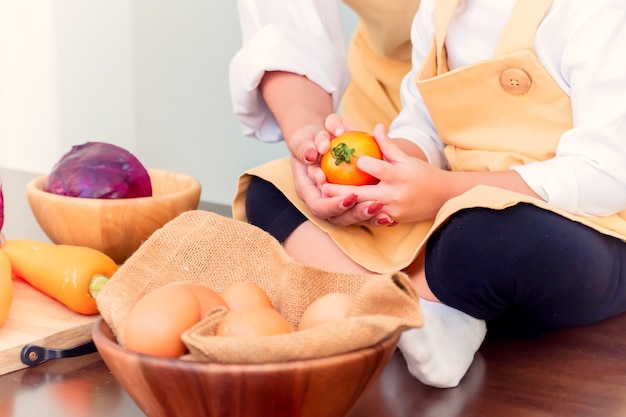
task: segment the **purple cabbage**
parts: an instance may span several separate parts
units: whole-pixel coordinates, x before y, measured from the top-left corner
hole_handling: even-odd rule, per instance
[[[143,197],[152,196],[152,186],[148,172],[135,156],[128,151],[118,146],[102,142],[88,142],[84,144],[75,146],[54,165],[44,184],[44,191],[60,195],[85,198],[114,199]]]

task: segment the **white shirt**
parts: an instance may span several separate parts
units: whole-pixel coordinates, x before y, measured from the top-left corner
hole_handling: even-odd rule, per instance
[[[572,213],[595,216],[608,215],[626,209],[626,55],[622,51],[626,42],[626,0],[555,0],[546,17],[540,25],[535,40],[535,50],[543,65],[572,101],[574,128],[564,133],[557,148],[556,156],[550,160],[514,167],[534,192],[552,205]],[[279,1],[284,10],[276,12],[266,3],[279,0],[239,0],[244,30],[244,46],[231,63],[231,89],[234,109],[246,133],[267,141],[281,140],[280,132],[256,88],[265,70],[281,69],[306,75],[332,94],[337,105],[348,79],[338,10],[335,2],[316,0]],[[432,15],[436,0],[423,0],[412,27],[411,37],[413,44],[413,69],[404,80],[401,90],[403,109],[390,128],[389,136],[406,138],[414,142],[424,150],[430,162],[441,167],[446,166],[441,143],[414,83],[415,73],[430,47],[434,30]],[[450,24],[447,40],[447,53],[451,69],[491,57],[501,29],[504,25],[516,0],[462,0],[459,7],[464,9]],[[257,2],[264,3],[259,9]]]
[[[230,66],[230,90],[233,109],[242,126],[243,133],[266,142],[276,142],[283,139],[282,134],[258,89],[259,84],[265,71],[280,70],[304,75],[332,95],[336,109],[349,81],[350,77],[346,61],[346,46],[338,3],[334,0],[238,0],[238,5],[242,32],[243,46],[232,59]]]
[[[564,133],[557,148],[556,156],[550,160],[514,167],[533,191],[551,204],[572,213],[587,215],[608,215],[626,209],[626,55],[621,51],[626,43],[626,0],[555,0],[550,10],[538,29],[535,40],[535,50],[542,64],[559,85],[571,98],[573,110],[574,128]],[[423,0],[412,27],[413,69],[403,82],[401,89],[403,109],[390,128],[390,136],[407,138],[418,144],[426,153],[431,163],[444,167],[446,163],[441,144],[415,85],[415,73],[430,48],[434,30],[432,18],[435,0]],[[457,15],[450,25],[446,43],[450,69],[466,65],[492,56],[500,32],[509,16],[515,0],[462,0],[460,6],[465,12]]]

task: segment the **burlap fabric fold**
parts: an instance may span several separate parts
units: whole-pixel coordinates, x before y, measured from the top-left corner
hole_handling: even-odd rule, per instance
[[[382,275],[333,273],[296,263],[272,236],[254,226],[206,211],[195,210],[183,213],[152,234],[120,268],[104,287],[96,299],[100,312],[122,346],[126,316],[134,304],[145,294],[155,288],[171,282],[182,281],[201,283],[219,292],[236,281],[252,280],[267,292],[274,306],[296,329],[301,314],[312,301],[324,294],[335,291],[353,294],[356,300],[350,317],[346,320],[284,335],[253,338],[220,337],[215,335],[217,325],[225,311],[218,309],[210,313],[183,335],[183,340],[191,352],[183,359],[229,363],[270,363],[326,356],[350,351],[371,345],[407,329],[422,326],[423,320],[416,295],[407,276],[402,271]]]

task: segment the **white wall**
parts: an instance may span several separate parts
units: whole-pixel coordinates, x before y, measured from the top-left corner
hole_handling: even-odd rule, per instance
[[[172,1],[168,0],[137,0],[134,24],[137,49],[135,74],[137,98],[136,117],[139,149],[144,160],[153,166],[164,167],[187,172],[202,180],[204,200],[231,204],[238,175],[246,168],[287,153],[283,144],[268,145],[243,136],[232,112],[228,89],[228,64],[241,43],[235,1],[218,2],[203,0]]]
[[[189,0],[0,0],[0,166],[36,173],[45,173],[73,145],[95,140],[111,142],[129,149],[148,167],[174,170],[194,175],[203,185],[202,200],[229,205],[233,196],[237,177],[244,169],[287,154],[283,144],[264,144],[243,136],[231,110],[228,89],[228,63],[241,43],[235,1]],[[344,7],[345,17],[350,24],[352,18]]]
[[[54,10],[54,0],[26,0],[20,1],[0,0],[0,165],[12,168],[21,168],[34,171],[48,165],[48,155],[57,153],[58,124],[57,126],[56,103],[57,93],[55,43],[53,14]],[[36,148],[36,152],[29,151]]]

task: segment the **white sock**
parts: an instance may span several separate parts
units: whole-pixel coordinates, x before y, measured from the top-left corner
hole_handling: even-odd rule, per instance
[[[424,317],[424,327],[409,330],[404,332],[399,341],[398,346],[404,357],[410,373],[424,384],[441,388],[456,387],[469,368],[477,351],[482,343],[486,334],[486,325],[484,320],[477,319],[458,310],[441,303],[421,299],[418,301]]]

